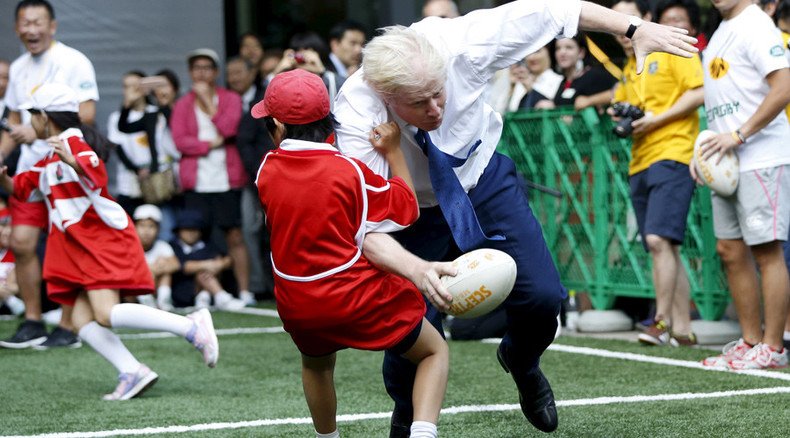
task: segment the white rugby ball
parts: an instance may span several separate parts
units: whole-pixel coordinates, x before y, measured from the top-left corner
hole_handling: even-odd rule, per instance
[[[739,162],[737,154],[731,150],[726,153],[718,164],[716,162],[720,153],[713,154],[708,160],[702,160],[700,145],[704,140],[712,136],[717,135],[714,131],[708,130],[701,131],[695,141],[692,166],[694,165],[698,176],[704,183],[718,194],[722,196],[729,196],[733,194],[737,187],[739,179]]]
[[[516,264],[512,257],[502,251],[484,248],[472,251],[463,255],[452,262],[457,269],[457,276],[444,276],[440,279],[454,299],[448,313],[459,318],[475,318],[486,314],[498,307],[509,295],[514,285],[516,278]]]

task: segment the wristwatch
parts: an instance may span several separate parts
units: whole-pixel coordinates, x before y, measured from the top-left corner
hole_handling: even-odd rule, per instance
[[[639,18],[634,16],[629,16],[629,26],[625,34],[625,38],[631,39],[638,27],[639,27],[643,24],[643,20]]]

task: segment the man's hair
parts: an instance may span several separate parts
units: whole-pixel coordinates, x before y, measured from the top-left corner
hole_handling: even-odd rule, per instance
[[[249,61],[245,59],[240,56],[235,56],[228,58],[225,64],[226,69],[229,64],[238,62],[241,63],[250,71],[254,69],[254,67]]]
[[[365,80],[377,93],[386,98],[390,98],[404,93],[409,94],[426,91],[431,85],[436,83],[443,84],[446,79],[446,60],[426,37],[411,29],[401,26],[391,26],[380,29],[383,33],[369,42],[363,50],[363,76]]]
[[[778,21],[780,19],[790,19],[790,0],[782,0],[777,6],[774,18]]]
[[[695,0],[658,0],[655,4],[653,21],[659,22],[665,11],[673,7],[680,7],[686,10],[692,26],[699,31],[701,23],[700,14],[700,8]]]
[[[290,139],[314,142],[324,142],[334,131],[337,124],[333,114],[329,113],[326,117],[317,121],[306,124],[296,125],[288,124],[284,124],[285,131],[282,139]],[[270,116],[263,119],[270,135],[273,139],[276,131],[276,126],[273,118]]]
[[[338,40],[338,41],[342,40],[344,36],[347,31],[358,31],[367,37],[367,31],[365,27],[361,23],[351,20],[345,20],[338,23],[331,28],[329,32],[329,41]]]
[[[46,0],[21,0],[17,5],[15,11],[15,19],[18,21],[19,13],[22,9],[30,7],[43,7],[47,10],[51,20],[55,20],[55,15],[54,10],[51,4]]]

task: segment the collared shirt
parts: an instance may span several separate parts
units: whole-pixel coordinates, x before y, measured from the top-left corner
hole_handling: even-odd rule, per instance
[[[542,47],[555,37],[571,37],[577,33],[581,5],[578,0],[520,0],[492,9],[474,11],[462,17],[451,19],[429,17],[410,26],[416,31],[426,36],[447,60],[446,101],[443,124],[429,134],[439,149],[460,158],[466,156],[477,141],[483,141],[463,166],[454,169],[465,191],[475,187],[496,148],[503,126],[501,117],[485,101],[485,92],[488,82],[498,70],[506,68]],[[415,141],[416,127],[408,125],[389,110],[383,101],[363,80],[364,71],[360,69],[349,78],[337,96],[334,113],[339,123],[337,130],[338,147],[345,154],[359,159],[380,175],[387,176],[389,172],[386,160],[371,146],[368,137],[372,129],[383,123],[394,120],[401,127],[401,145],[411,172],[420,206],[425,207],[438,205],[429,178],[427,158]]]
[[[702,64],[698,56],[685,58],[665,53],[652,53],[645,59],[645,69],[641,75],[636,75],[636,60],[631,56],[623,69],[623,75],[615,93],[615,102],[628,102],[641,108],[645,113],[662,114],[672,107],[687,91],[703,86]],[[632,175],[647,169],[653,164],[659,161],[668,160],[689,164],[692,158],[694,142],[699,132],[699,118],[697,112],[693,111],[683,117],[675,119],[643,136],[633,138],[632,154],[628,173]]]
[[[334,53],[330,53],[329,58],[336,70],[337,75],[344,79],[348,78],[348,71],[345,65]]]

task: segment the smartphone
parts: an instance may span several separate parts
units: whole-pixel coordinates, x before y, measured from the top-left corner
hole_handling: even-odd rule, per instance
[[[168,85],[168,81],[165,77],[160,75],[161,76],[152,76],[144,77],[140,79],[140,87],[143,92],[149,92],[159,87]]]
[[[303,64],[306,62],[305,58],[303,54],[298,52],[294,54],[294,60],[295,60],[297,64]]]

